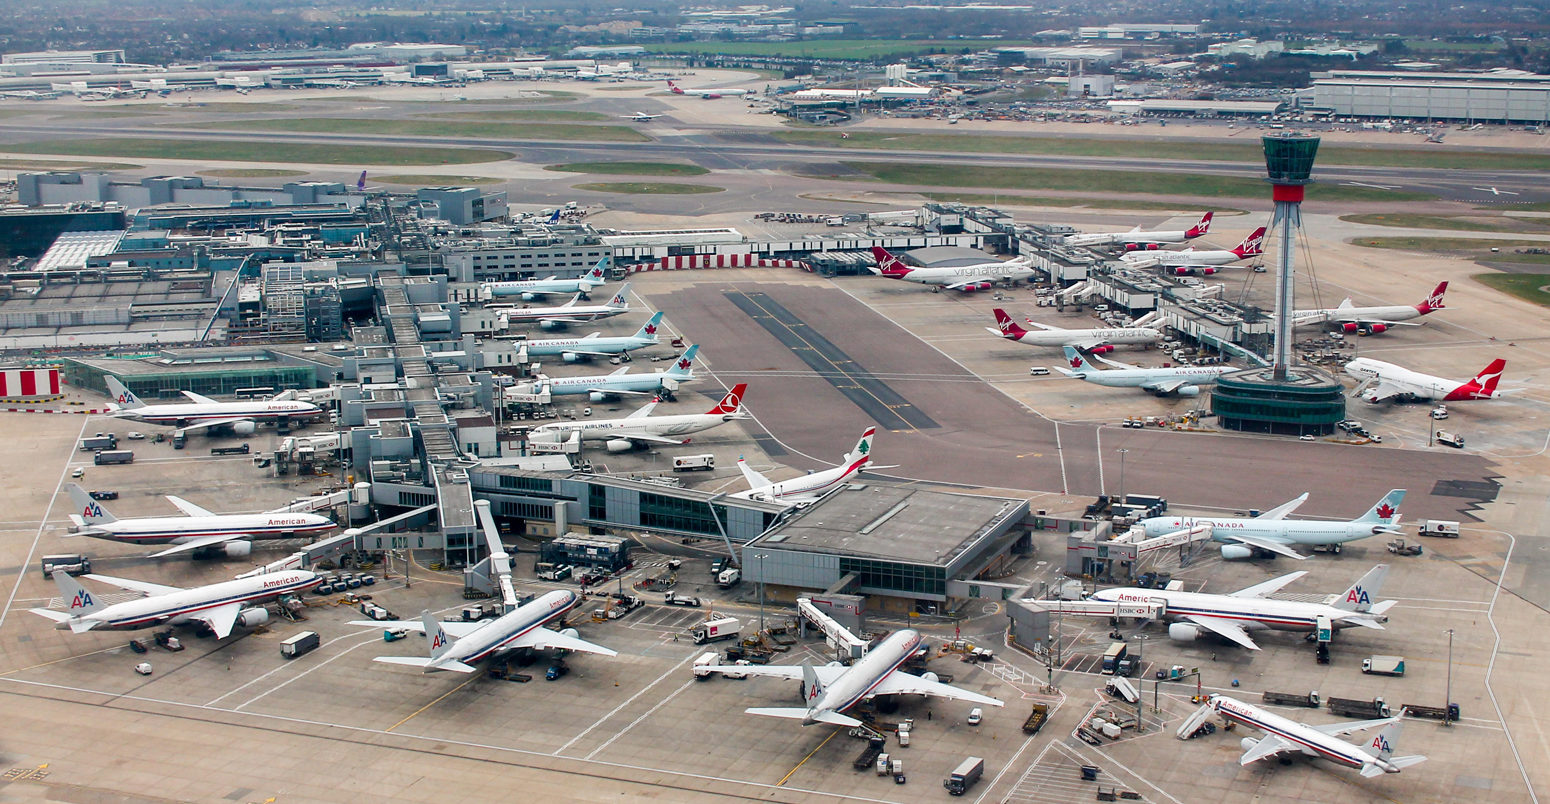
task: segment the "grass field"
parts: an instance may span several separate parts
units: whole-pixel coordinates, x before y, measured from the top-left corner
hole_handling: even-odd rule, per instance
[[[726,188],[704,185],[696,185],[661,182],[623,182],[619,183],[592,183],[576,185],[576,189],[599,192],[625,194],[701,194],[723,192]]]
[[[7,170],[30,171],[79,170],[93,170],[104,171],[137,169],[144,166],[128,163],[98,162],[67,160],[0,159],[0,169]],[[12,146],[0,146],[0,150],[12,149]]]
[[[602,122],[618,118],[603,113],[565,110],[529,109],[513,109],[511,110],[477,111],[450,111],[431,114],[415,114],[415,118],[437,118],[447,120],[485,121],[546,122]]]
[[[1478,254],[1490,255],[1494,259],[1500,255],[1490,254],[1490,248],[1499,248],[1503,254],[1509,254],[1513,248],[1543,248],[1547,245],[1545,241],[1418,237],[1371,238],[1362,237],[1350,241],[1357,245],[1375,248],[1443,253]]]
[[[863,150],[889,149],[979,153],[997,153],[1069,156],[1152,158],[1263,163],[1263,152],[1258,142],[1150,141],[1138,138],[1025,137],[1021,136],[868,132],[850,132],[846,140],[830,129],[778,131],[772,135],[786,143]],[[1317,159],[1324,164],[1463,169],[1550,170],[1550,156],[1524,153],[1484,153],[1435,150],[1337,147],[1321,147]]]
[[[456,175],[420,174],[391,174],[369,176],[369,182],[402,185],[429,186],[458,186],[500,183],[503,179],[479,176]]]
[[[1021,46],[1031,43],[1002,40],[878,40],[823,39],[818,40],[783,42],[724,42],[708,41],[644,45],[648,52],[664,53],[713,54],[741,56],[780,56],[862,60],[932,53],[965,53],[996,47]]]
[[[1379,214],[1359,214],[1342,216],[1340,220],[1354,223],[1392,227],[1484,232],[1521,233],[1541,233],[1550,228],[1550,220],[1503,217],[1485,217],[1447,216],[1395,213]]]
[[[1088,198],[1064,196],[1030,196],[1011,193],[1000,194],[939,192],[929,192],[920,194],[933,201],[962,203],[966,204],[1013,205],[1083,208],[1107,210],[1163,211],[1187,214],[1194,210],[1184,210],[1176,203],[1121,199]],[[1247,214],[1246,210],[1212,205],[1212,209],[1217,217]]]
[[[1550,307],[1550,293],[1546,289],[1550,284],[1550,274],[1490,273],[1473,275],[1472,278],[1494,289],[1524,300],[1543,306]]]
[[[464,164],[503,161],[512,157],[510,152],[482,149],[360,146],[243,140],[210,141],[138,138],[100,138],[23,143],[1,146],[10,152],[186,160],[394,166],[403,165]]]
[[[187,128],[251,131],[270,131],[455,137],[606,142],[645,142],[651,139],[628,126],[583,126],[563,124],[525,123],[519,127],[499,122],[464,121],[445,118],[437,119],[303,118],[281,118],[232,121],[216,121],[180,126]]]
[[[1209,197],[1262,198],[1265,194],[1265,183],[1257,179],[1166,173],[1145,173],[1054,168],[983,167],[959,165],[919,165],[873,162],[843,162],[845,167],[887,183],[944,187],[999,188],[1023,190]],[[1309,200],[1346,201],[1396,201],[1425,200],[1435,197],[1427,194],[1387,191],[1335,185],[1314,185],[1307,190]]]
[[[265,178],[294,177],[307,175],[308,171],[284,169],[254,168],[233,168],[231,169],[214,169],[197,171],[198,175],[222,178]]]
[[[294,103],[276,102],[258,102],[213,101],[209,102],[185,103],[171,103],[162,105],[164,109],[182,111],[199,111],[217,113],[240,113],[244,112],[267,113],[295,110],[302,107]]]
[[[711,171],[699,166],[687,164],[620,161],[622,162],[589,162],[562,164],[546,166],[544,170],[567,172],[618,175],[659,176],[684,177],[706,175]]]

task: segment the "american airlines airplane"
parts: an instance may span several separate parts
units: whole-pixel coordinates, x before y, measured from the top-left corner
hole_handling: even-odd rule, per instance
[[[541,279],[489,282],[480,285],[482,298],[489,299],[507,296],[520,296],[523,300],[530,301],[543,296],[561,294],[580,294],[583,298],[594,289],[607,284],[606,273],[612,258],[605,255],[594,267],[581,277],[564,279],[553,276]]]
[[[873,273],[890,278],[936,286],[942,288],[967,292],[990,289],[999,281],[1013,282],[1032,276],[1034,272],[1026,258],[1018,258],[1004,262],[986,263],[964,266],[929,268],[912,268],[882,247],[874,246],[872,251],[877,264],[869,268]]]
[[[376,662],[421,667],[424,673],[447,671],[475,673],[475,663],[521,648],[539,650],[551,648],[616,656],[618,652],[580,639],[574,630],[556,631],[543,627],[558,621],[583,601],[575,591],[557,590],[547,593],[493,620],[481,622],[437,622],[429,611],[423,611],[419,621],[351,621],[351,625],[407,629],[423,632],[427,638],[429,655],[425,657],[382,656],[374,658]]]
[[[728,495],[732,497],[778,502],[793,503],[810,501],[839,486],[853,476],[867,469],[893,468],[885,466],[872,467],[871,446],[876,429],[875,425],[866,429],[854,448],[844,456],[842,463],[835,467],[781,482],[773,482],[748,466],[744,458],[739,458],[738,467],[750,485],[749,489]]]
[[[899,667],[918,652],[922,645],[921,635],[914,629],[903,629],[893,633],[848,668],[837,663],[815,667],[811,665],[717,665],[704,668],[712,672],[773,677],[803,681],[804,708],[750,708],[744,711],[750,714],[801,720],[804,726],[820,723],[853,727],[862,725],[861,721],[842,713],[862,701],[878,695],[913,694],[941,697],[1000,707],[1004,705],[1000,700],[942,683],[931,673],[918,676],[900,671]]]
[[[749,94],[750,90],[734,88],[722,89],[696,89],[679,87],[674,80],[669,79],[667,83],[671,93],[676,95],[698,97],[705,99],[716,99],[724,97],[739,97]]]
[[[1095,355],[1095,359],[1118,368],[1107,370],[1098,370],[1075,347],[1067,346],[1063,349],[1070,368],[1056,367],[1061,373],[1093,384],[1111,387],[1138,387],[1159,396],[1175,394],[1181,397],[1194,397],[1200,394],[1203,386],[1214,384],[1221,375],[1237,370],[1230,366],[1187,366],[1152,368],[1137,367]]]
[[[1178,275],[1191,275],[1197,272],[1208,275],[1216,272],[1216,267],[1225,265],[1262,254],[1266,227],[1258,227],[1239,244],[1230,250],[1195,250],[1191,248],[1180,251],[1141,251],[1128,253],[1122,256],[1121,260],[1137,268],[1161,266],[1170,273]]]
[[[1445,308],[1443,297],[1447,289],[1448,281],[1440,282],[1428,297],[1415,305],[1406,305],[1355,307],[1350,298],[1346,298],[1335,308],[1294,311],[1293,316],[1293,326],[1304,326],[1327,323],[1337,323],[1345,333],[1379,334],[1396,325],[1419,326],[1408,321]]]
[[[1473,378],[1466,381],[1451,380],[1407,369],[1394,364],[1367,358],[1357,358],[1344,365],[1345,373],[1361,381],[1356,393],[1368,403],[1377,403],[1398,397],[1426,401],[1450,402],[1472,400],[1499,399],[1511,392],[1496,389],[1505,368],[1505,360],[1497,358]]]
[[[1061,347],[1066,346],[1085,350],[1097,355],[1113,351],[1115,345],[1150,344],[1159,341],[1162,336],[1158,330],[1147,327],[1136,327],[1093,329],[1066,329],[1029,321],[1030,326],[1036,327],[1038,331],[1025,330],[1002,309],[996,307],[993,311],[998,327],[985,329],[1006,339],[1033,346]]]
[[[604,337],[596,332],[577,338],[531,339],[519,338],[515,343],[519,354],[518,362],[526,364],[533,357],[557,356],[568,363],[585,362],[593,358],[626,354],[630,351],[655,345],[659,342],[657,333],[665,313],[658,311],[631,336]]]
[[[741,407],[747,384],[738,384],[706,413],[650,416],[657,403],[651,402],[624,418],[604,420],[600,419],[547,423],[532,429],[530,439],[536,441],[564,442],[574,432],[579,432],[583,442],[602,442],[610,453],[622,453],[639,446],[667,445],[676,446],[688,443],[688,438],[677,438],[710,429],[733,420],[749,418]]]
[[[63,572],[54,572],[53,577],[67,606],[66,612],[35,608],[29,611],[54,621],[57,629],[81,633],[92,630],[131,630],[198,621],[208,626],[219,640],[228,636],[237,624],[252,628],[267,622],[269,613],[260,604],[287,595],[300,594],[321,583],[321,577],[306,570],[288,570],[187,589],[133,580],[90,574],[85,577],[144,594],[143,598],[112,604],[103,603],[74,578]]]
[[[536,323],[546,330],[562,329],[571,324],[578,324],[611,317],[625,313],[629,310],[628,298],[629,284],[625,283],[605,304],[599,305],[578,306],[579,294],[564,305],[539,308],[507,308],[499,310],[496,316],[502,330],[512,325]]]
[[[317,514],[280,511],[252,514],[216,514],[172,495],[166,498],[185,514],[179,517],[146,517],[130,519],[117,519],[77,484],[71,483],[66,487],[77,511],[69,516],[81,530],[79,535],[130,544],[172,544],[176,546],[151,555],[156,558],[203,549],[219,550],[228,557],[243,557],[251,554],[254,540],[271,540],[309,538],[332,530],[336,523]]]
[[[1240,744],[1244,751],[1239,764],[1244,765],[1283,753],[1296,752],[1313,757],[1327,759],[1341,765],[1360,769],[1361,776],[1369,778],[1397,772],[1427,760],[1425,755],[1393,756],[1392,751],[1401,732],[1403,715],[1381,719],[1322,725],[1304,724],[1275,714],[1265,709],[1219,694],[1212,694],[1206,705],[1226,719],[1255,728],[1267,735],[1262,739],[1244,738]],[[1342,735],[1377,727],[1384,727],[1374,739],[1364,745],[1356,745],[1337,738]]]
[[[541,377],[537,380],[512,386],[514,393],[537,394],[546,387],[552,396],[587,394],[592,402],[603,402],[622,395],[641,395],[670,394],[678,389],[681,384],[695,381],[693,366],[699,347],[695,343],[685,351],[668,370],[631,375],[628,367],[622,367],[608,375],[600,375],[560,378]]]
[[[109,403],[113,417],[142,423],[172,426],[182,431],[204,428],[225,428],[238,435],[253,434],[259,421],[284,421],[308,419],[321,416],[323,412],[316,404],[295,400],[261,400],[222,402],[188,391],[181,392],[190,399],[191,403],[148,405],[110,374],[105,380],[114,401]]]
[[[1201,526],[1211,527],[1213,541],[1222,542],[1221,553],[1224,559],[1249,559],[1256,549],[1300,560],[1307,558],[1289,547],[1294,544],[1307,545],[1341,544],[1379,534],[1399,533],[1399,507],[1406,493],[1403,488],[1390,491],[1359,518],[1343,522],[1285,519],[1309,497],[1306,493],[1257,517],[1209,517],[1163,516],[1146,518],[1137,523],[1149,538]]]
[[[1386,613],[1397,601],[1375,601],[1389,567],[1380,563],[1329,604],[1271,599],[1267,597],[1309,573],[1302,571],[1295,572],[1224,595],[1139,588],[1116,588],[1101,590],[1088,597],[1085,601],[1117,604],[1114,611],[1092,611],[1091,616],[1131,616],[1149,620],[1159,618],[1169,621],[1168,636],[1175,641],[1191,642],[1209,631],[1250,650],[1260,649],[1248,633],[1252,631],[1277,630],[1313,633],[1320,617],[1326,618],[1336,629],[1357,626],[1381,630],[1387,621]],[[1061,610],[1063,614],[1083,614],[1089,612]]]
[[[1187,230],[1141,231],[1139,225],[1125,233],[1094,233],[1065,236],[1065,245],[1087,246],[1123,244],[1127,251],[1156,249],[1160,244],[1179,243],[1208,234],[1213,212],[1207,211],[1196,225]]]

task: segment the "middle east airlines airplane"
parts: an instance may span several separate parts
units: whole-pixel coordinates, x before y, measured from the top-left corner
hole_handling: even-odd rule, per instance
[[[1196,272],[1209,275],[1216,272],[1216,267],[1225,265],[1262,254],[1266,229],[1262,226],[1257,228],[1235,247],[1229,250],[1195,250],[1191,248],[1180,251],[1137,251],[1122,255],[1121,260],[1137,268],[1160,266],[1177,275],[1190,275]]]
[[[1225,719],[1246,725],[1265,733],[1264,739],[1244,738],[1240,744],[1244,751],[1239,764],[1244,765],[1283,753],[1292,752],[1330,760],[1338,764],[1359,769],[1362,776],[1369,778],[1397,772],[1426,760],[1425,755],[1393,756],[1392,752],[1401,731],[1403,715],[1388,718],[1323,725],[1310,725],[1277,715],[1265,709],[1219,694],[1212,694],[1206,705]],[[1356,745],[1337,738],[1343,735],[1380,726],[1384,727],[1374,739],[1364,745]]]
[[[1294,311],[1293,316],[1293,326],[1304,326],[1327,323],[1338,323],[1342,331],[1348,333],[1379,334],[1396,325],[1420,326],[1409,321],[1445,308],[1443,298],[1449,282],[1444,281],[1439,283],[1426,299],[1414,305],[1355,307],[1349,297],[1345,299],[1335,308]]]
[[[269,613],[260,604],[287,595],[300,594],[322,582],[321,576],[307,570],[288,570],[186,589],[178,587],[92,574],[83,577],[145,594],[142,598],[111,604],[104,603],[74,578],[63,572],[54,572],[53,577],[67,606],[66,612],[35,608],[29,611],[54,621],[57,629],[81,633],[92,630],[131,630],[198,621],[208,626],[218,639],[224,639],[238,624],[252,628],[267,622]]]
[[[896,256],[879,246],[873,246],[872,251],[877,264],[869,268],[873,273],[890,278],[936,286],[947,289],[968,292],[990,289],[998,281],[1014,282],[1032,276],[1034,271],[1027,259],[1019,258],[1004,262],[985,263],[963,266],[928,268],[917,268],[906,265]]]
[[[585,362],[595,357],[607,357],[625,354],[630,351],[656,345],[658,341],[657,331],[664,316],[664,312],[658,311],[633,335],[604,337],[597,331],[578,338],[528,339],[524,337],[513,339],[519,353],[518,362],[527,364],[530,357],[558,356],[567,363]]]
[[[185,514],[180,517],[149,517],[121,519],[114,516],[77,484],[72,483],[66,488],[77,510],[69,516],[81,530],[79,535],[130,544],[172,544],[176,546],[151,555],[156,558],[208,548],[221,550],[227,557],[243,557],[251,554],[254,540],[271,540],[309,538],[332,530],[336,524],[322,515],[279,511],[251,514],[216,514],[172,495],[166,498]]]
[[[1139,225],[1127,232],[1119,233],[1092,233],[1065,236],[1066,245],[1083,246],[1123,244],[1127,251],[1155,249],[1158,245],[1168,243],[1180,243],[1208,234],[1213,212],[1207,211],[1196,225],[1187,230],[1141,231]]]
[[[1034,346],[1060,347],[1065,346],[1086,350],[1094,354],[1102,354],[1112,351],[1115,345],[1148,344],[1158,342],[1162,336],[1158,330],[1147,327],[1139,327],[1096,329],[1065,329],[1054,326],[1029,322],[1037,331],[1026,330],[1018,324],[1002,309],[993,309],[998,328],[985,328],[990,332],[1006,339]]]
[[[1398,601],[1374,602],[1389,567],[1380,563],[1329,604],[1271,599],[1267,597],[1309,573],[1301,570],[1227,594],[1216,594],[1136,588],[1115,588],[1097,591],[1082,602],[1113,603],[1113,610],[1074,611],[1062,610],[1063,614],[1088,614],[1106,617],[1137,617],[1148,620],[1160,618],[1169,622],[1168,637],[1174,641],[1192,642],[1208,631],[1250,650],[1259,650],[1249,631],[1278,630],[1311,633],[1317,629],[1319,618],[1326,618],[1336,629],[1354,626],[1383,630],[1386,614]]]
[[[578,306],[579,294],[563,305],[555,307],[531,308],[503,308],[497,314],[499,329],[506,329],[515,324],[529,324],[536,323],[546,330],[562,329],[571,324],[578,324],[611,317],[626,313],[629,309],[628,298],[629,284],[625,283],[605,304],[599,305]]]
[[[638,446],[667,445],[678,446],[689,442],[688,438],[677,438],[713,428],[730,421],[750,417],[741,408],[747,384],[738,384],[706,413],[657,416],[650,415],[657,403],[653,401],[622,419],[569,421],[548,423],[532,429],[529,438],[535,441],[563,442],[574,432],[579,432],[583,442],[602,442],[609,452],[619,453],[628,451]]]
[[[853,449],[845,455],[841,464],[829,469],[811,473],[787,481],[773,482],[748,466],[745,458],[739,457],[738,467],[750,485],[749,489],[728,495],[733,497],[791,504],[810,501],[840,485],[863,470],[893,468],[889,466],[872,466],[871,445],[876,430],[875,426],[866,429]]]
[[[422,657],[378,656],[376,662],[421,667],[424,673],[451,671],[462,673],[478,672],[473,664],[521,648],[540,650],[549,648],[616,656],[617,652],[579,638],[574,630],[556,631],[543,626],[563,620],[564,616],[583,601],[579,593],[567,590],[555,590],[542,595],[493,620],[478,622],[438,622],[429,611],[423,611],[419,621],[351,621],[350,625],[410,629],[426,634],[429,656]]]
[[[309,402],[281,399],[222,402],[187,391],[181,392],[192,401],[188,403],[148,405],[115,378],[109,375],[104,378],[113,399],[111,417],[144,423],[173,426],[183,431],[201,428],[226,428],[238,435],[248,435],[254,433],[258,421],[286,421],[312,418],[322,415],[322,409]]]
[[[1160,396],[1172,393],[1182,397],[1192,397],[1200,395],[1203,386],[1214,384],[1219,376],[1237,370],[1230,366],[1186,366],[1155,368],[1143,368],[1115,361],[1095,355],[1095,359],[1118,368],[1107,370],[1098,370],[1073,346],[1065,346],[1064,351],[1070,367],[1056,367],[1062,374],[1095,384],[1110,387],[1137,387]]]
[[[715,665],[705,668],[712,672],[773,677],[803,681],[804,708],[748,708],[746,713],[801,720],[804,726],[820,723],[853,727],[862,725],[861,721],[842,713],[862,701],[878,695],[913,694],[947,698],[1000,707],[1004,705],[1000,700],[942,683],[931,672],[918,676],[897,669],[921,650],[922,638],[917,630],[902,629],[889,636],[848,668],[837,663],[815,667],[811,665]]]
[[[1342,522],[1285,519],[1308,498],[1306,493],[1257,517],[1205,517],[1171,516],[1149,517],[1138,522],[1148,538],[1201,526],[1210,527],[1213,541],[1222,542],[1221,553],[1224,559],[1247,559],[1257,549],[1300,560],[1306,557],[1287,546],[1292,544],[1311,545],[1341,544],[1379,534],[1399,533],[1399,507],[1406,493],[1403,488],[1390,491],[1359,518]]]
[[[1377,403],[1398,397],[1426,401],[1452,402],[1471,400],[1498,399],[1511,392],[1496,389],[1505,368],[1505,359],[1495,359],[1472,379],[1465,381],[1452,380],[1415,371],[1394,364],[1367,358],[1357,358],[1344,365],[1345,373],[1361,381],[1356,393],[1368,403]]]
[[[564,279],[553,276],[541,279],[487,282],[481,284],[481,295],[486,299],[508,296],[520,296],[523,300],[530,301],[546,295],[579,294],[584,297],[594,289],[607,284],[606,273],[612,258],[605,255],[582,277]]]
[[[695,344],[690,346],[668,370],[639,374],[629,374],[630,367],[625,366],[609,374],[561,378],[549,378],[542,375],[535,381],[513,385],[508,391],[519,394],[536,394],[547,388],[552,396],[588,394],[590,401],[599,403],[623,395],[641,395],[670,394],[678,389],[681,384],[695,381],[693,367],[699,346]]]

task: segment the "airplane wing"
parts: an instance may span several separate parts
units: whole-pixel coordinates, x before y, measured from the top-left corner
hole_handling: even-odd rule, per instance
[[[1106,339],[1093,337],[1084,337],[1070,342],[1066,344],[1075,347],[1084,351],[1089,351],[1095,348],[1109,344]]]
[[[608,376],[612,377],[625,375],[629,372],[630,368],[629,366],[623,366],[611,372]]]
[[[1240,598],[1261,598],[1276,592],[1285,586],[1308,574],[1306,571],[1298,571],[1230,593],[1228,596]]]
[[[223,639],[230,635],[242,607],[240,603],[232,603],[205,610],[193,618],[203,621],[212,629],[217,639]]]
[[[619,353],[616,352],[594,351],[583,349],[567,349],[566,352],[571,354],[584,355],[592,357],[611,357]]]
[[[232,534],[223,534],[198,538],[172,547],[151,555],[152,558],[161,558],[215,545],[223,544],[230,541],[248,539],[250,534],[234,533]]]
[[[1376,387],[1363,394],[1373,401],[1381,401],[1395,397],[1408,392],[1406,388],[1386,380],[1379,379],[1377,383]]]
[[[217,400],[189,391],[184,390],[182,393],[193,402],[201,404],[217,404]]]
[[[1293,512],[1308,499],[1309,494],[1306,492],[1298,497],[1288,502],[1264,512],[1255,518],[1262,520],[1281,520]]]
[[[507,648],[529,647],[536,649],[554,648],[612,656],[618,656],[616,651],[545,628],[538,628],[510,643]]]
[[[900,671],[895,671],[887,676],[874,690],[872,694],[916,694],[968,701],[980,704],[1000,707],[1004,705],[1003,701],[939,682],[930,681],[922,677]]]
[[[633,433],[631,434],[621,434],[616,437],[640,444],[653,445],[680,446],[686,443],[685,440],[668,438],[664,437],[641,433]]]
[[[1296,745],[1285,739],[1275,735],[1267,735],[1240,757],[1240,765],[1247,765],[1258,760],[1272,756],[1286,751],[1299,750]]]
[[[1122,369],[1135,369],[1140,367],[1107,358],[1100,355],[1090,355],[1090,357],[1111,366]]]
[[[1187,384],[1190,384],[1190,380],[1186,378],[1173,378],[1165,380],[1145,383],[1140,387],[1158,393],[1171,393],[1176,391],[1181,387]]]
[[[752,488],[761,488],[773,485],[770,480],[758,472],[750,468],[744,459],[740,457],[737,465],[745,478]]]
[[[643,406],[624,417],[626,419],[635,419],[649,417],[652,412],[658,403],[654,401]]]
[[[944,285],[944,289],[953,290],[960,290],[969,285],[978,285],[984,282],[993,280],[988,277],[980,277],[972,279]]]
[[[594,319],[587,317],[563,316],[548,316],[537,319],[540,323],[545,325],[562,324],[566,325],[588,323]]]
[[[595,387],[586,389],[588,393],[593,393],[619,395],[654,396],[659,392],[655,391],[640,391],[610,388],[606,387]]]
[[[780,678],[800,681],[804,679],[803,669],[802,665],[745,665],[727,664],[725,665],[714,665],[704,668],[710,672],[744,674],[751,676],[760,676]],[[823,685],[831,684],[850,668],[842,667],[832,667],[825,665],[812,668]]]
[[[88,574],[84,577],[133,591],[138,591],[151,596],[164,595],[183,590],[183,588],[109,576],[93,574]]]
[[[1260,549],[1298,560],[1305,560],[1307,557],[1293,550],[1284,543],[1266,538],[1241,535],[1242,534],[1221,534],[1224,539]]]
[[[217,516],[212,512],[191,503],[178,497],[169,495],[165,498],[170,502],[187,516],[194,517],[206,517]]]
[[[1402,326],[1422,326],[1420,322],[1395,321],[1373,318],[1345,318],[1335,317],[1334,320],[1342,322],[1349,322],[1361,325],[1369,325],[1380,324],[1387,327]]]
[[[1251,650],[1261,650],[1258,646],[1249,636],[1243,628],[1231,622],[1211,617],[1206,617],[1195,615],[1185,615],[1182,619],[1217,634]]]
[[[400,620],[386,620],[382,621],[368,620],[348,621],[349,625],[376,627],[387,629],[403,629],[423,633],[425,629],[421,620],[406,621]],[[452,637],[460,639],[467,636],[488,623],[482,622],[445,621],[440,623],[442,630]]]
[[[193,430],[229,425],[241,422],[252,422],[251,417],[232,417],[223,419],[205,420],[194,422],[182,427],[178,428],[178,432],[187,432]]]
[[[1330,736],[1340,736],[1400,721],[1400,717],[1390,717],[1363,721],[1349,722],[1322,725],[1300,724]]]

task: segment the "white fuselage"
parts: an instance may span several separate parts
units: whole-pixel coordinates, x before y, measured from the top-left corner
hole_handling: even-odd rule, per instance
[[[1455,393],[1466,383],[1419,372],[1388,363],[1367,358],[1356,358],[1345,365],[1344,372],[1359,381],[1377,380],[1403,389],[1405,393],[1418,399],[1432,401],[1455,401],[1462,397]]]
[[[745,417],[736,413],[686,414],[605,420],[571,421],[544,424],[530,431],[533,437],[552,435],[558,440],[564,440],[574,432],[579,432],[583,441],[604,442],[636,435],[667,437],[687,435],[710,429],[732,420]]]
[[[322,410],[312,403],[297,401],[241,401],[233,402],[187,403],[149,405],[139,408],[117,410],[112,415],[116,418],[151,424],[180,426],[205,420],[246,419],[255,421],[268,421],[312,418],[322,415]]]
[[[249,605],[261,603],[289,594],[299,594],[321,582],[320,576],[307,570],[288,570],[141,598],[111,605],[80,617],[83,622],[97,622],[93,629],[132,630],[166,624],[179,624],[196,619],[202,612],[232,604]],[[56,627],[62,629],[70,628],[69,622],[59,622]]]
[[[1336,522],[1286,519],[1260,519],[1233,517],[1194,517],[1164,516],[1144,519],[1139,523],[1149,538],[1201,526],[1212,528],[1213,542],[1234,543],[1233,535],[1297,544],[1319,545],[1341,543],[1360,539],[1388,531],[1391,526],[1379,521],[1358,521]]]
[[[1235,369],[1228,367],[1214,367],[1183,367],[1092,370],[1074,375],[1083,380],[1099,385],[1111,387],[1139,387],[1181,379],[1187,379],[1191,385],[1202,385],[1214,383],[1218,377]]]
[[[1210,701],[1211,708],[1226,719],[1240,723],[1285,740],[1305,754],[1324,758],[1349,767],[1363,768],[1370,764],[1376,764],[1387,772],[1398,772],[1397,768],[1381,758],[1368,754],[1355,745],[1259,707],[1216,694]]]
[[[1122,257],[1124,261],[1141,263],[1145,265],[1159,265],[1167,267],[1218,266],[1236,262],[1246,258],[1233,251],[1225,250],[1187,250],[1183,251],[1155,251],[1133,252]]]
[[[611,337],[536,339],[518,340],[511,342],[519,349],[525,348],[529,357],[559,356],[581,352],[593,353],[620,354],[658,344],[656,337],[640,338],[633,336]]]
[[[1066,236],[1065,241],[1068,245],[1084,246],[1118,244],[1127,244],[1144,245],[1156,243],[1182,243],[1188,239],[1188,232],[1183,230],[1170,231],[1098,233]]]
[[[496,297],[529,294],[564,294],[587,293],[605,283],[583,277],[567,279],[540,279],[488,282],[482,284],[482,288],[489,297]]]
[[[903,629],[891,635],[857,661],[845,672],[824,688],[822,694],[809,704],[809,715],[803,725],[815,723],[814,715],[826,712],[841,713],[868,697],[876,687],[910,658],[920,648],[921,638],[920,633],[912,629]]]
[[[600,320],[628,312],[628,308],[623,306],[592,305],[590,306],[509,308],[499,310],[496,318],[505,320],[507,324],[522,324],[541,323],[550,319],[560,319],[567,322]]]
[[[513,642],[537,629],[562,618],[582,600],[577,593],[569,590],[558,590],[549,592],[477,629],[455,642],[447,652],[429,662],[423,670],[427,673],[445,670],[442,665],[451,662],[474,664],[504,650]]]
[[[1161,616],[1170,621],[1193,617],[1208,618],[1237,625],[1247,630],[1277,630],[1311,632],[1317,627],[1317,620],[1321,615],[1342,628],[1344,618],[1355,617],[1382,622],[1385,618],[1378,615],[1337,608],[1326,604],[1262,598],[1137,588],[1114,588],[1093,593],[1088,600],[1126,604],[1165,604]]]
[[[311,537],[333,529],[335,524],[323,516],[307,513],[276,513],[272,514],[242,514],[203,516],[138,518],[88,524],[82,535],[114,541],[137,544],[178,544],[208,537],[227,535],[237,538],[245,537],[254,540],[269,540]]]
[[[673,374],[669,372],[652,372],[635,375],[629,374],[584,376],[553,379],[546,380],[552,396],[585,394],[594,391],[603,393],[616,392],[650,393],[662,390],[666,382],[681,383],[694,381],[693,374]],[[526,392],[537,392],[538,383],[515,386]]]
[[[1293,326],[1311,325],[1329,322],[1350,323],[1404,321],[1421,317],[1422,313],[1413,305],[1395,305],[1389,306],[1332,308],[1315,310],[1296,310],[1293,315]]]
[[[1118,345],[1150,344],[1159,341],[1162,337],[1159,331],[1149,328],[1125,328],[1097,329],[1082,329],[1027,330],[1019,336],[1004,335],[1007,339],[1033,346],[1051,347],[1080,346],[1095,342]]]
[[[914,268],[900,278],[907,281],[925,284],[944,285],[951,285],[973,280],[996,281],[1014,281],[1027,278],[1035,272],[1025,263],[1014,261],[1001,263],[988,263],[968,266],[929,268]]]
[[[737,493],[730,496],[774,502],[796,503],[813,499],[837,487],[871,463],[870,456],[864,456],[846,464],[766,486]]]

